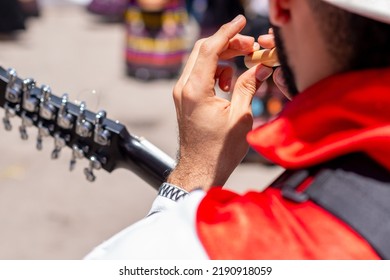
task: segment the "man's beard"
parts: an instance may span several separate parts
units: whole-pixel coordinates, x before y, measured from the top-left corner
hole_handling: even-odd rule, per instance
[[[299,93],[296,84],[294,74],[291,67],[289,66],[286,52],[283,40],[282,40],[279,27],[273,26],[272,26],[276,45],[279,62],[280,62],[283,75],[288,91],[291,96],[295,96]]]

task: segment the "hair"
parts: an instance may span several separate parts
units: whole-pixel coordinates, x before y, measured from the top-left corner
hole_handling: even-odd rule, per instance
[[[318,22],[320,30],[323,34],[328,45],[328,51],[335,57],[335,61],[342,61],[344,70],[357,70],[369,68],[375,68],[390,67],[390,25],[366,18],[344,10],[320,0],[307,0],[313,12],[318,18]]]

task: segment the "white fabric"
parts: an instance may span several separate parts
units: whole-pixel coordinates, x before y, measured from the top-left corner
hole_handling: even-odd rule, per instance
[[[135,259],[139,260],[152,259],[209,259],[196,233],[196,214],[199,203],[203,198],[206,192],[198,190],[191,193],[177,202],[164,197],[158,196],[154,202],[148,216],[144,219],[128,227],[97,247],[84,258],[86,259]]]
[[[358,14],[365,17],[384,22],[390,24],[390,0],[322,0],[324,1],[344,9],[351,12]]]

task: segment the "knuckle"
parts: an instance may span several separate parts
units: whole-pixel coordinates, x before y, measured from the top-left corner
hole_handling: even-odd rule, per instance
[[[193,93],[192,95],[193,89],[193,85],[189,80],[184,86],[182,92],[182,100],[183,98],[184,102],[193,101],[194,97]]]
[[[225,33],[230,30],[230,28],[229,23],[226,23],[222,25],[219,30],[223,33]]]
[[[203,38],[198,40],[197,40],[194,45],[195,50],[196,49],[199,49],[201,45],[202,45],[204,41],[206,41],[207,38]]]
[[[207,39],[208,38],[203,38],[198,40],[197,40],[194,45],[193,51],[197,52],[198,54],[200,50],[201,49],[203,44],[204,44]]]
[[[182,91],[181,88],[182,88],[180,84],[179,86],[179,82],[178,84],[177,82],[173,89],[173,99],[176,101],[180,99],[181,91]]]
[[[199,48],[199,54],[203,56],[209,56],[213,53],[213,49],[211,45],[209,40],[204,40],[206,41],[203,41]]]
[[[220,36],[223,41],[227,42],[231,39],[233,34],[231,34],[231,28],[229,24],[228,23],[221,26],[218,32],[218,36]]]

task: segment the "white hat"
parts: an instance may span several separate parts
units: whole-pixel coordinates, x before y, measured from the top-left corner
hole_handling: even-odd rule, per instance
[[[353,13],[355,13],[365,17],[390,24],[390,0],[322,0],[324,1]]]

